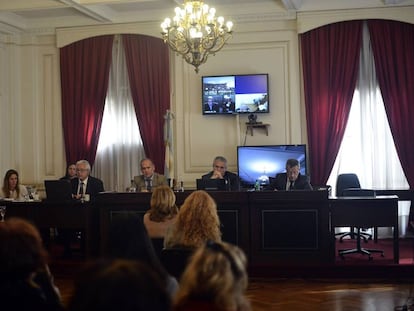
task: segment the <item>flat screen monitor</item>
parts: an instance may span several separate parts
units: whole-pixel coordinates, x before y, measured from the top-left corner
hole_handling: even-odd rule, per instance
[[[204,115],[219,115],[243,113],[269,113],[269,95],[268,74],[246,74],[244,75],[207,76],[202,76],[202,110]]]
[[[214,191],[224,191],[228,190],[227,184],[225,179],[198,179],[196,180],[197,190]]]
[[[70,181],[68,180],[45,180],[44,183],[45,184],[46,196],[47,201],[61,202],[72,201],[72,186]]]
[[[269,184],[269,178],[275,177],[276,174],[285,172],[286,161],[291,158],[297,159],[300,164],[300,174],[307,174],[306,157],[306,144],[301,144],[299,145],[278,145],[256,146],[238,146],[237,152],[238,158],[238,174],[240,178],[242,186],[246,188],[253,186],[257,180],[263,185]]]

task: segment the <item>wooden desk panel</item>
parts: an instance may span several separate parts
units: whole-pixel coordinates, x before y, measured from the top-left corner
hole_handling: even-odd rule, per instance
[[[394,262],[399,263],[399,245],[398,208],[398,196],[376,196],[375,198],[369,197],[347,197],[331,199],[330,204],[331,232],[334,232],[335,227],[393,227],[394,258]]]
[[[275,192],[254,192],[249,194],[249,202],[251,225],[251,265],[267,265],[284,264],[293,265],[298,264],[302,265],[328,263],[333,261],[332,241],[330,239],[328,197],[327,191],[294,191],[290,192],[279,191]]]
[[[266,266],[321,264],[333,262],[335,257],[334,238],[334,227],[362,226],[361,227],[381,226],[394,228],[394,259],[397,264],[399,259],[398,234],[398,197],[392,197],[327,199],[327,191],[301,191],[287,192],[210,192],[211,196],[216,200],[220,219],[222,223],[223,240],[236,244],[244,250],[251,266]],[[142,215],[149,209],[151,193],[105,193],[100,195],[95,203],[85,204],[76,203],[70,204],[62,204],[42,202],[0,202],[0,204],[7,206],[6,218],[14,216],[31,220],[39,228],[57,227],[81,230],[85,231],[87,252],[88,256],[100,255],[106,240],[111,219],[120,213],[136,213]],[[191,191],[176,193],[177,203],[180,206]]]
[[[7,205],[6,218],[17,217],[31,221],[35,226],[41,230],[55,227],[60,228],[79,230],[84,233],[86,254],[89,257],[98,255],[98,245],[97,241],[99,241],[98,231],[99,221],[98,210],[94,208],[91,204],[81,203],[76,201],[68,203],[59,203],[43,201],[41,202],[17,202],[1,201],[0,205]]]
[[[239,246],[249,255],[249,217],[246,192],[209,192],[217,204],[217,209],[221,224],[222,238],[223,240]],[[150,208],[150,203],[151,193],[105,193],[98,196],[97,205],[100,212],[100,225],[101,247],[102,251],[105,252],[106,242],[108,238],[108,231],[112,218],[118,215],[128,213],[133,213],[143,216],[146,211]],[[192,191],[176,192],[176,202],[178,206],[181,206],[185,199]]]

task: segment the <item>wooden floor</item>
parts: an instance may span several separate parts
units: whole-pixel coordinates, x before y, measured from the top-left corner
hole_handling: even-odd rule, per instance
[[[285,273],[280,275],[276,278],[268,278],[250,277],[247,294],[254,311],[276,310],[331,311],[365,311],[414,310],[414,286],[413,241],[400,241],[400,250],[403,255],[412,259],[403,261],[407,263],[394,265],[391,260],[386,266],[379,265],[380,257],[376,258],[372,261],[368,261],[366,257],[361,256],[360,261],[347,258],[345,263],[338,262],[336,267],[321,267],[313,269],[313,273],[305,273],[297,267],[290,270],[282,269]],[[73,290],[73,279],[85,261],[81,259],[52,261],[51,268],[56,284],[61,291],[63,302],[67,303]],[[261,273],[255,275],[270,275]],[[391,248],[385,244],[381,246]],[[361,275],[367,276],[364,280]],[[386,252],[392,254],[392,250]]]
[[[339,311],[348,311],[357,310],[370,311],[403,310],[402,305],[410,305],[412,302],[411,294],[412,284],[408,283],[398,284],[398,282],[392,283],[379,280],[375,281],[371,279],[369,282],[360,280],[330,280],[322,279],[318,280],[290,279],[283,280],[251,280],[248,293],[254,311],[274,310]]]
[[[413,289],[412,283],[406,279],[402,281],[395,280],[373,279],[366,280],[356,279],[287,279],[251,279],[247,293],[254,311],[276,310],[337,311],[351,311],[356,310],[375,311],[403,310],[402,305],[408,306],[407,310],[414,310],[410,306],[414,301],[411,296]],[[79,265],[68,264],[64,273],[55,273],[55,282],[61,292],[64,303],[68,302],[73,289],[73,277]]]

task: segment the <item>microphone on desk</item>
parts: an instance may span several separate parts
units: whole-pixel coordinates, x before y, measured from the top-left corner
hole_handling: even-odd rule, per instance
[[[229,178],[227,178],[225,179],[226,183],[227,187],[226,186],[227,190],[227,191],[231,191],[231,183]]]

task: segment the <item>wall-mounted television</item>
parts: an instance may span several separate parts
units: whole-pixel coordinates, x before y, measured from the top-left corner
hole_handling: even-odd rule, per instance
[[[306,144],[300,144],[298,145],[277,145],[255,146],[238,146],[237,148],[238,174],[240,178],[242,187],[248,188],[254,185],[257,180],[259,180],[260,184],[265,185],[269,183],[269,177],[275,177],[276,174],[285,172],[286,161],[291,158],[297,159],[300,164],[300,174],[307,174],[306,157]]]
[[[218,115],[244,113],[269,113],[269,93],[268,74],[245,74],[243,75],[204,76],[202,78],[202,110],[204,115]]]

